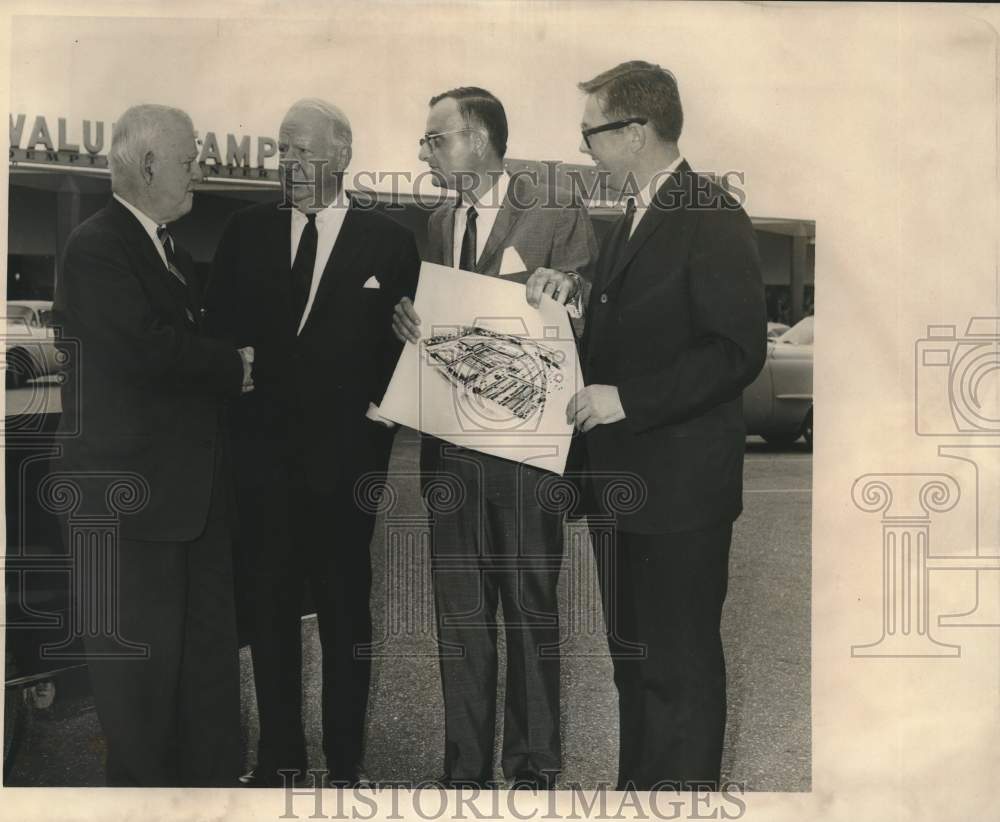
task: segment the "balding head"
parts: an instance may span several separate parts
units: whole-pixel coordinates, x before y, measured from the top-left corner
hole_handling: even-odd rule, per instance
[[[112,180],[112,190],[155,220],[164,223],[174,220],[191,210],[193,185],[201,180],[192,120],[180,109],[154,104],[143,104],[131,107],[119,117],[115,124],[108,159]]]
[[[349,120],[337,106],[317,98],[306,98],[295,102],[283,118],[279,132],[279,150],[283,180],[286,187],[286,196],[302,211],[315,211],[334,201],[341,188],[342,175],[352,156],[352,133]]]
[[[338,107],[331,103],[320,98],[301,98],[290,107],[283,120],[283,124],[291,119],[299,119],[303,118],[325,123],[330,130],[330,138],[350,146],[352,142],[352,131],[350,122],[345,113]]]

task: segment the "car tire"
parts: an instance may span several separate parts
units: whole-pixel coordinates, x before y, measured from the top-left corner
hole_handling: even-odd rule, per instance
[[[801,434],[795,433],[790,434],[786,432],[778,433],[761,434],[762,438],[770,445],[779,446],[790,446],[798,440]]]
[[[813,410],[811,407],[803,423],[802,430],[802,436],[804,437],[807,447],[811,452],[813,445]]]

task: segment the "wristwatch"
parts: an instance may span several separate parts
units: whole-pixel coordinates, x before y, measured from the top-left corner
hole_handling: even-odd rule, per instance
[[[564,272],[573,279],[574,285],[574,294],[572,298],[565,303],[568,316],[574,319],[580,319],[583,315],[583,307],[582,303],[583,293],[583,278],[576,272],[572,271]]]

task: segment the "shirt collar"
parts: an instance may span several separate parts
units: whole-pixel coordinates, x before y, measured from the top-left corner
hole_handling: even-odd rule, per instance
[[[323,225],[335,219],[343,217],[338,212],[346,212],[349,206],[349,199],[345,197],[346,203],[342,201],[338,199],[316,212],[316,219],[317,225]],[[292,216],[293,220],[304,223],[308,220],[305,214],[300,209],[292,207]]]
[[[667,166],[654,173],[645,191],[641,193],[636,204],[637,208],[644,209],[651,206],[659,189],[666,181],[668,177],[675,172],[684,159],[683,155],[679,155],[676,159]]]
[[[495,185],[488,191],[484,195],[482,201],[476,202],[472,201],[463,193],[459,202],[458,206],[466,208],[473,204],[479,210],[486,208],[493,208],[498,209],[504,204],[511,179],[508,173],[505,171],[496,177]]]
[[[134,205],[123,198],[114,192],[113,197],[134,215],[152,239],[157,239],[157,231],[159,224]]]

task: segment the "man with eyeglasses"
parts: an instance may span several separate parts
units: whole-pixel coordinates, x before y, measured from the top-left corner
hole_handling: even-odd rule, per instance
[[[620,711],[619,789],[717,789],[726,719],[725,666],[720,631],[733,522],[742,511],[742,475],[745,434],[740,395],[761,369],[766,353],[765,304],[754,232],[747,214],[725,190],[692,170],[677,148],[684,116],[673,74],[651,63],[631,60],[579,85],[586,96],[580,150],[594,159],[609,188],[626,200],[625,213],[604,242],[596,269],[580,356],[586,385],[568,404],[567,416],[585,436],[577,439],[590,478],[583,495],[588,513],[616,517],[612,551],[597,556]],[[626,473],[637,475],[644,485],[645,505],[631,513],[602,509],[605,478]]]
[[[420,261],[412,232],[344,192],[343,176],[352,156],[352,128],[344,112],[324,99],[307,98],[294,103],[280,123],[279,142],[284,199],[253,205],[233,215],[219,242],[206,304],[211,327],[217,336],[255,346],[253,400],[230,408],[240,522],[237,576],[239,603],[250,638],[261,733],[255,770],[241,779],[248,786],[282,786],[281,769],[305,772],[307,764],[302,718],[301,601],[307,582],[317,617],[322,654],[322,741],[330,783],[342,786],[363,784],[363,739],[372,661],[364,646],[372,642],[370,545],[375,513],[359,504],[353,491],[360,476],[386,471],[394,431],[380,423],[373,412],[383,395],[402,347],[389,330],[394,304],[414,291]]]
[[[561,516],[541,509],[535,493],[543,472],[525,464],[462,449],[426,436],[422,445],[421,470],[425,487],[437,472],[457,477],[464,485],[467,503],[458,511],[435,513],[432,520],[433,584],[442,656],[440,665],[445,708],[445,783],[485,786],[492,782],[498,660],[495,623],[498,601],[502,601],[507,649],[507,677],[502,770],[516,787],[552,788],[561,767],[559,720],[558,608],[556,590],[563,547]],[[509,129],[501,101],[484,89],[466,86],[432,97],[419,157],[433,170],[436,183],[457,195],[430,215],[426,260],[524,284],[531,299],[545,292],[564,304],[580,295],[580,275],[596,256],[596,240],[584,206],[524,174],[509,176],[503,167]],[[400,339],[416,343],[420,336],[420,319],[407,298],[397,304],[393,325]]]

